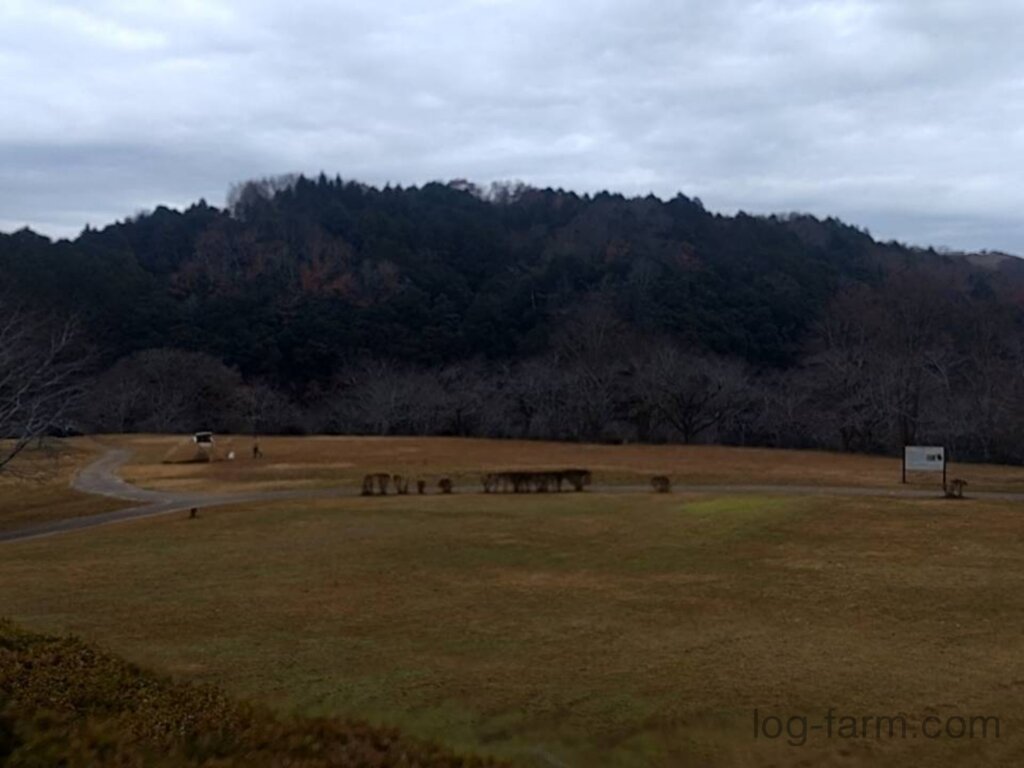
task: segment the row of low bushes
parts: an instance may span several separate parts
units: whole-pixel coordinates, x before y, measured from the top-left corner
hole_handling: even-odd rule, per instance
[[[139,766],[236,766],[306,768],[325,766],[421,766],[425,768],[466,768],[496,765],[492,760],[458,756],[438,746],[406,738],[395,730],[335,719],[283,718],[261,707],[233,700],[217,688],[176,682],[141,669],[72,637],[56,638],[27,632],[6,621],[0,621],[0,766],[27,768],[106,766],[124,768]]]

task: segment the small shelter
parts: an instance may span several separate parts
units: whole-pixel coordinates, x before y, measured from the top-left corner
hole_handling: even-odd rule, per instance
[[[208,461],[212,458],[212,454],[214,446],[214,436],[212,431],[199,431],[194,433],[193,440],[197,447],[197,458]]]

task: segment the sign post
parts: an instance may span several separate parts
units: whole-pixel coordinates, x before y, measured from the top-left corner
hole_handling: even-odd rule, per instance
[[[906,484],[906,477],[907,471],[942,472],[942,482],[944,490],[946,486],[946,458],[944,446],[905,446],[903,455],[902,478],[902,483]]]

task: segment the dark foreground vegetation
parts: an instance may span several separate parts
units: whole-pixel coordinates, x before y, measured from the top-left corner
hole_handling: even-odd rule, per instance
[[[0,620],[0,765],[16,768],[63,766],[116,766],[120,768],[139,766],[283,766],[313,768],[320,766],[452,768],[497,765],[489,760],[458,757],[439,747],[405,738],[394,730],[329,719],[282,719],[258,707],[236,702],[215,688],[171,682],[102,652],[72,637],[57,638],[31,634]]]
[[[500,186],[484,191],[462,182],[379,189],[321,176],[249,183],[236,189],[226,210],[200,203],[182,212],[164,208],[58,243],[27,231],[0,236],[0,284],[7,288],[7,314],[15,305],[35,316],[75,318],[83,360],[80,406],[48,426],[86,431],[185,431],[203,427],[226,431],[454,435],[599,441],[702,442],[891,453],[906,443],[942,443],[960,460],[1024,461],[1018,426],[1024,418],[1024,261],[998,254],[948,254],[875,241],[868,233],[837,221],[801,216],[720,216],[682,195],[666,200]],[[0,382],[0,433],[19,431],[17,418],[4,420]],[[37,332],[21,348],[46,349]]]

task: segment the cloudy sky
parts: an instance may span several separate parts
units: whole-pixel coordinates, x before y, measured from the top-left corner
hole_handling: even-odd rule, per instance
[[[805,212],[842,217],[881,236],[918,244],[1024,252],[1024,4],[1014,0],[381,0],[102,1],[0,0],[0,231],[27,225],[52,235],[75,235],[87,222],[98,226],[158,204],[183,206],[201,197],[220,205],[233,181],[286,172],[329,173],[373,183],[421,183],[432,179],[511,180],[589,191],[698,196],[714,211]]]

